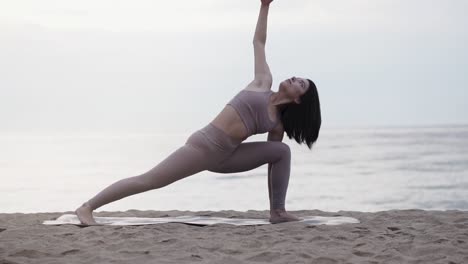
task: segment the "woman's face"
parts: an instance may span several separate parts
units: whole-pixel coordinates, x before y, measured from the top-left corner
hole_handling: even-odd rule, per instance
[[[292,78],[285,80],[284,81],[280,83],[280,85],[279,89],[281,90],[288,95],[292,99],[300,102],[300,96],[302,96],[306,92],[309,87],[309,83],[307,79],[301,78],[292,77]]]

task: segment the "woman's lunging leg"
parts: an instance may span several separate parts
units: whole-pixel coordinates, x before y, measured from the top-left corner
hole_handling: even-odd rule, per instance
[[[289,146],[281,142],[251,142],[240,144],[228,158],[218,165],[207,170],[220,173],[231,173],[247,171],[258,167],[269,162],[269,169],[268,185],[270,205],[270,223],[277,223],[301,220],[301,219],[285,211],[285,199],[289,180],[291,155]]]
[[[269,186],[270,210],[274,209],[285,210],[285,201],[289,180],[291,155],[289,147],[287,144],[280,142],[253,142],[243,143],[239,145],[229,158],[213,168],[207,170],[220,173],[230,173],[241,172],[251,170],[267,163],[271,163],[272,166],[268,182]]]

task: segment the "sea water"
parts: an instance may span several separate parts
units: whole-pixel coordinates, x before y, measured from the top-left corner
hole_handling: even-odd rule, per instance
[[[349,129],[341,128],[322,129],[318,140],[310,151],[305,144],[299,145],[285,135],[283,141],[291,147],[291,169],[286,201],[286,210],[310,210],[315,209],[327,211],[351,210],[358,211],[377,211],[395,209],[447,210],[451,209],[468,210],[468,126],[441,126],[437,127],[390,127]],[[107,186],[121,179],[145,173],[182,145],[192,132],[166,135],[158,134],[77,133],[73,134],[35,133],[12,133],[0,132],[0,213],[23,213],[72,211]],[[249,171],[226,174],[204,171],[180,180],[162,188],[134,195],[100,207],[95,211],[156,210],[239,210],[269,210],[267,168],[266,164]],[[248,138],[244,143],[256,141],[266,141],[266,133]]]

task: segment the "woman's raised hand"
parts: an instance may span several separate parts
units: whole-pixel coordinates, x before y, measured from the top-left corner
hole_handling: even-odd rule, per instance
[[[261,0],[261,3],[264,5],[268,5],[272,2],[274,1],[272,0]]]

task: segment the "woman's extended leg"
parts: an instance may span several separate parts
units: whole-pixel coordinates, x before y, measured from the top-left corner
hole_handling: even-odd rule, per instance
[[[147,172],[138,176],[131,177],[120,180],[112,184],[104,189],[75,211],[82,222],[89,225],[96,223],[92,217],[92,211],[104,205],[131,195],[163,187],[181,179],[207,169],[217,163],[218,163],[223,153],[219,153],[210,149],[210,145],[202,135],[195,133],[189,139],[185,145],[176,150],[156,166]]]
[[[270,206],[270,210],[276,210],[285,211],[285,199],[289,182],[291,154],[289,146],[282,142],[277,142],[270,141],[266,142],[250,142],[240,144],[231,155],[221,163],[207,170],[220,173],[230,173],[241,172],[251,170],[267,163],[271,163],[272,165],[270,176],[268,180]]]

